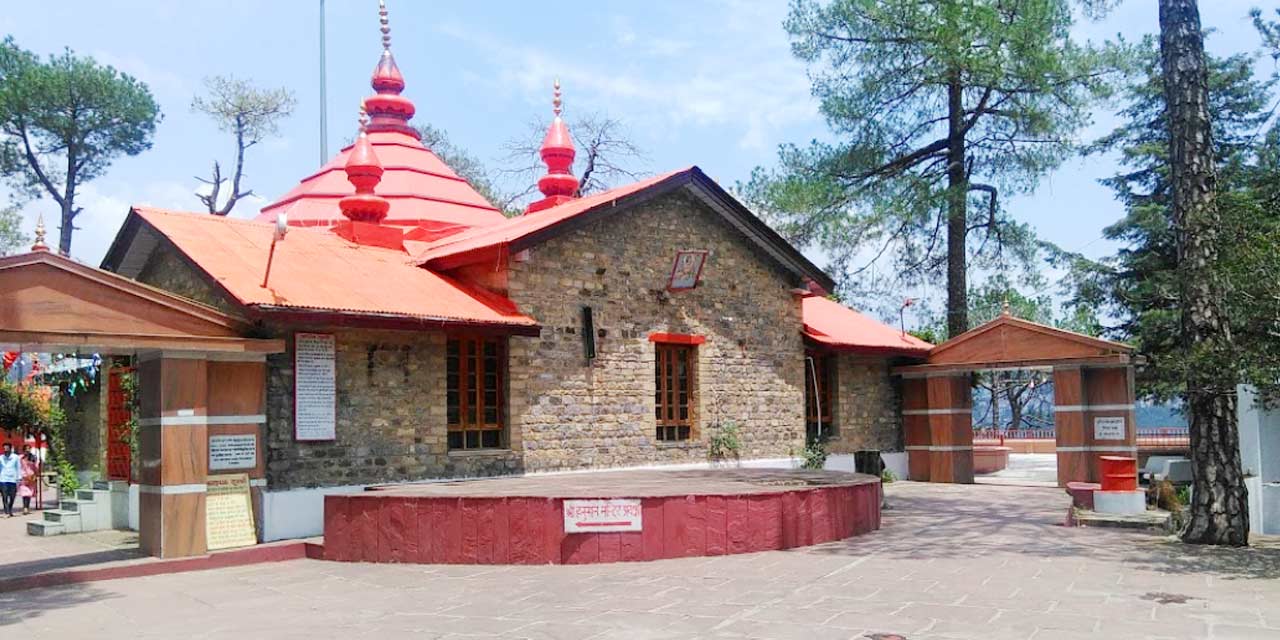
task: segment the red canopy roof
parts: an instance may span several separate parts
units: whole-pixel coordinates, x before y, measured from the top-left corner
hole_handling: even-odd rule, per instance
[[[933,345],[873,319],[825,297],[812,295],[804,297],[802,304],[805,336],[818,344],[839,350],[876,355],[895,355],[923,357],[932,349]]]
[[[133,213],[168,240],[240,304],[266,312],[314,312],[369,317],[411,319],[420,322],[501,326],[517,330],[537,330],[536,321],[520,313],[509,299],[412,265],[404,252],[355,244],[327,231],[295,228],[276,246],[267,287],[262,286],[275,226],[271,224],[135,206]]]
[[[597,207],[639,192],[676,175],[690,171],[686,169],[661,175],[621,187],[577,199],[528,215],[507,219],[502,223],[467,231],[441,239],[431,244],[428,250],[419,255],[419,263],[425,265],[452,258],[465,261],[466,256],[494,249],[557,225]]]
[[[432,226],[455,225],[462,229],[496,224],[506,219],[502,213],[413,136],[396,131],[372,131],[367,135],[385,171],[377,188],[377,194],[391,202],[391,209],[382,224],[411,227],[422,225]],[[303,179],[295,188],[273,203],[263,208],[256,220],[273,223],[278,213],[285,212],[291,226],[330,226],[346,220],[337,203],[344,197],[356,193],[344,170],[352,146],[347,146],[316,173]]]

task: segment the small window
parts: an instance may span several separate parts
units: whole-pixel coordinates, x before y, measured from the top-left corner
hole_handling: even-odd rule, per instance
[[[448,445],[450,449],[467,449],[500,448],[505,446],[504,375],[506,360],[505,343],[498,338],[450,338],[447,343],[446,366]]]
[[[830,439],[836,432],[833,420],[834,410],[832,391],[835,360],[833,356],[808,353],[805,359],[805,402],[806,442],[812,442],[820,436]]]
[[[655,343],[656,397],[655,401],[656,421],[656,439],[661,442],[687,441],[692,438],[696,403],[696,382],[695,377],[696,347],[692,345]]]

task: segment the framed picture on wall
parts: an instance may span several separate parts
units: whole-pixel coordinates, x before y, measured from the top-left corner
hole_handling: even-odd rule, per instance
[[[695,288],[699,282],[708,253],[706,250],[682,250],[677,252],[667,290],[674,291],[689,290]]]

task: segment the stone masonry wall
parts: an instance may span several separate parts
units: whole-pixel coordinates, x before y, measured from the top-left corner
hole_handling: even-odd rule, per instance
[[[268,357],[267,387],[267,478],[272,490],[309,487],[367,484],[432,478],[500,475],[521,471],[520,461],[512,452],[448,452],[446,443],[445,334],[424,332],[316,329],[336,335],[336,440],[329,442],[295,442],[293,418],[293,358],[292,331],[281,335],[287,339],[288,352]]]
[[[803,448],[803,353],[800,306],[791,289],[799,284],[712,210],[682,191],[542,243],[530,250],[527,261],[512,260],[509,276],[509,294],[522,310],[543,324],[541,337],[511,337],[509,375],[512,447],[523,450],[526,469],[541,470],[706,461],[708,438],[718,424],[736,422],[742,434],[741,458],[787,456]],[[701,335],[707,342],[697,347],[697,410],[693,437],[684,443],[657,442],[655,436],[655,360],[651,332]],[[690,291],[666,291],[677,249],[710,250],[698,288]],[[581,330],[582,306],[592,306],[597,333],[597,358],[586,361]]]
[[[140,282],[171,292],[215,308],[226,313],[236,314],[235,307],[222,292],[211,285],[184,260],[171,249],[165,246],[159,246],[152,254],[136,278]]]
[[[851,453],[860,449],[878,449],[884,451],[900,451],[903,445],[900,412],[900,392],[890,374],[888,360],[840,354],[836,356],[835,417],[837,434],[828,445],[829,453]]]

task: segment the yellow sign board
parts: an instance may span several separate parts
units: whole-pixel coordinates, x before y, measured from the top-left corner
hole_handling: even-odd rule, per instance
[[[206,512],[206,544],[209,551],[236,547],[249,546],[257,544],[248,474],[239,474],[213,475],[207,477]]]

